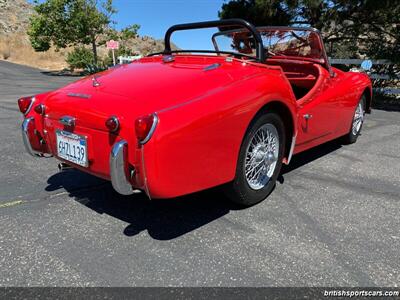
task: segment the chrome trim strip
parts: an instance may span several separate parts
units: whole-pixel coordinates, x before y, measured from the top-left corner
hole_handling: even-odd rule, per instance
[[[159,121],[159,119],[157,113],[154,113],[153,116],[153,123],[151,128],[148,134],[145,139],[140,142],[141,145],[143,145],[149,141],[153,134],[156,128]]]
[[[37,98],[33,97],[32,96],[30,104],[27,110],[24,114],[25,117],[30,111],[33,106],[34,103],[36,99]]]
[[[22,136],[24,145],[27,152],[31,155],[35,157],[39,157],[44,155],[43,154],[37,151],[33,150],[29,138],[28,130],[31,123],[32,122],[34,122],[34,118],[32,117],[28,117],[30,118],[25,119],[22,124]]]
[[[62,116],[59,120],[60,123],[66,126],[70,126],[71,127],[75,126],[75,118],[71,116]]]
[[[215,63],[213,64],[212,64],[208,66],[207,66],[202,70],[207,71],[208,71],[216,69],[220,67],[222,65],[219,63]]]
[[[288,157],[287,161],[287,165],[289,164],[293,155],[293,153],[296,141],[296,136],[295,134],[292,138],[292,141]]]
[[[127,165],[127,142],[124,140],[122,140],[113,145],[110,155],[110,172],[111,182],[114,189],[120,194],[125,195],[129,195],[133,194],[133,189],[131,184],[128,180],[126,171]]]
[[[72,97],[76,97],[86,99],[90,99],[91,97],[91,95],[90,94],[74,93],[68,93],[67,96]]]

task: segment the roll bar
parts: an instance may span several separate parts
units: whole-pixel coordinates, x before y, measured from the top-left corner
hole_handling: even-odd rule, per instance
[[[242,19],[237,18],[235,19],[227,19],[211,21],[191,23],[172,25],[166,32],[164,40],[165,44],[164,54],[171,54],[171,48],[170,39],[173,32],[178,31],[194,29],[210,28],[214,27],[227,26],[239,26],[244,27],[250,31],[253,35],[255,39],[256,43],[256,57],[259,62],[265,62],[265,55],[264,48],[261,36],[254,25]]]

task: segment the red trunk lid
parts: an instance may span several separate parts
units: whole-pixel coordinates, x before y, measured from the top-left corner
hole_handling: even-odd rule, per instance
[[[68,115],[76,118],[76,125],[101,130],[107,130],[104,124],[107,118],[111,116],[117,116],[123,123],[128,121],[132,124],[137,117],[154,112],[195,99],[198,97],[222,88],[240,78],[262,71],[262,69],[248,64],[243,64],[237,61],[228,62],[222,57],[181,56],[176,58],[173,62],[163,63],[160,57],[146,58],[136,62],[118,67],[80,80],[50,94],[46,100],[47,116],[52,119],[58,119],[63,116]]]

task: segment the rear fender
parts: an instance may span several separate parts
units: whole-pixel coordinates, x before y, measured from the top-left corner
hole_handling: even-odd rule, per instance
[[[269,103],[277,99],[289,108],[290,112],[295,115],[296,108],[287,85],[277,69],[277,71],[237,82],[210,95],[170,108],[157,112],[159,117],[159,123],[151,140],[143,146],[143,152],[148,192],[152,198],[168,198],[190,193],[216,186],[233,180],[236,170],[236,165],[241,144],[249,124],[256,114]],[[296,128],[293,122],[294,132],[296,132]]]

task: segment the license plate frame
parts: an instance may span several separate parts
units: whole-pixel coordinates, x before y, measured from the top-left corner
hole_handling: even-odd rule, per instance
[[[67,161],[83,167],[88,167],[87,138],[86,136],[79,135],[63,130],[56,130],[56,139],[57,155],[58,157]]]

